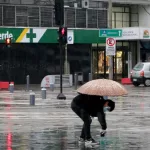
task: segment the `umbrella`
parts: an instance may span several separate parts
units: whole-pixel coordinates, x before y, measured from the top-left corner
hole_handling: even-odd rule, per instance
[[[128,93],[126,89],[119,83],[115,81],[107,79],[95,79],[97,80],[93,80],[86,83],[79,88],[77,90],[78,93],[90,95],[108,96],[119,96],[126,95]]]

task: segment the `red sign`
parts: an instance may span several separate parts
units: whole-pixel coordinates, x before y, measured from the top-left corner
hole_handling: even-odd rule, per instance
[[[108,38],[107,41],[107,45],[110,46],[114,46],[116,43],[115,39],[111,38]]]
[[[116,40],[113,38],[106,38],[106,56],[115,56],[116,54]]]

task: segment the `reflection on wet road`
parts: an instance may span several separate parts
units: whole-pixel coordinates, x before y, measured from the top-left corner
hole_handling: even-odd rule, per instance
[[[29,106],[29,93],[22,91],[15,91],[14,95],[4,91],[0,91],[0,150],[82,150],[89,149],[84,147],[84,145],[78,146],[78,139],[82,125],[82,121],[74,114],[70,108],[70,103],[72,99],[77,93],[71,89],[64,89],[64,93],[68,100],[57,100],[56,98],[59,92],[60,91],[53,91],[55,92],[47,91],[48,98],[45,100],[41,100],[41,91],[35,91],[36,95],[36,106]],[[106,137],[101,138],[99,134],[100,130],[100,126],[96,118],[93,119],[91,128],[92,136],[100,143],[100,147],[94,149],[101,150],[150,150],[150,92],[150,88],[140,87],[136,88],[132,86],[126,86],[129,92],[129,96],[120,97],[116,97],[112,98],[116,103],[116,107],[115,111],[106,115],[107,119],[108,128]]]

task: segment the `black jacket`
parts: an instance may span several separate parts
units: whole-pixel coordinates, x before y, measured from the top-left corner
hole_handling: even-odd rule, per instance
[[[78,95],[74,98],[72,102],[71,107],[78,107],[85,110],[85,111],[89,113],[90,116],[94,117],[98,117],[98,119],[101,125],[103,130],[105,130],[107,127],[105,116],[105,114],[103,110],[103,108],[105,101],[103,98],[104,97],[96,96],[89,95],[80,94]]]

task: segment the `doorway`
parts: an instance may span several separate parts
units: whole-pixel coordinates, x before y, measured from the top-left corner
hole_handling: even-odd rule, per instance
[[[95,49],[92,52],[92,66],[93,78],[95,79],[100,78],[104,78],[108,79],[109,77],[109,56],[106,56],[105,50],[103,49],[99,50]],[[119,81],[122,79],[120,78],[127,76],[128,72],[128,62],[127,64],[128,60],[128,50],[117,49],[116,54],[117,55],[113,56],[113,74],[114,80]]]

